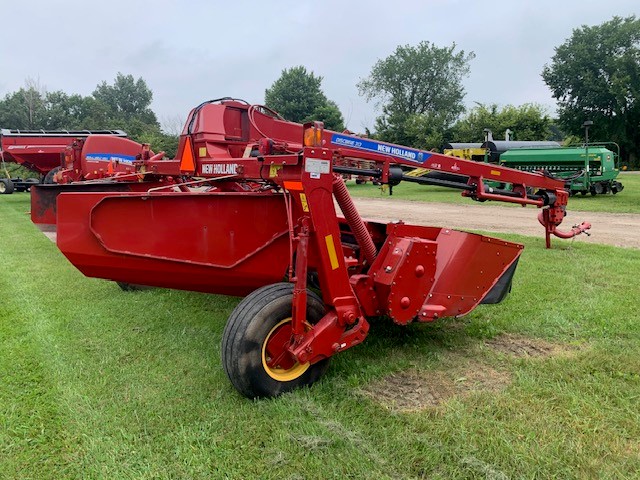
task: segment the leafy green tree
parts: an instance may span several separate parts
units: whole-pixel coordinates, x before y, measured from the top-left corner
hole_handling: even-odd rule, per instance
[[[177,135],[169,134],[164,132],[159,129],[152,128],[148,128],[136,136],[136,141],[149,144],[154,152],[157,153],[164,151],[167,158],[174,158],[176,154],[179,142],[179,136]]]
[[[383,129],[384,135],[375,137],[403,145],[407,145],[429,150],[434,148],[439,149],[444,142],[445,138],[449,138],[450,125],[446,115],[439,112],[428,112],[426,113],[409,115],[400,122],[394,123],[392,120],[389,126],[385,125],[386,129]]]
[[[112,86],[104,82],[99,84],[93,94],[85,97],[75,94],[70,95],[62,91],[48,92],[35,81],[28,79],[24,87],[15,92],[7,94],[0,101],[0,127],[16,129],[65,129],[69,130],[84,129],[90,130],[119,129],[125,130],[133,140],[150,144],[155,152],[164,151],[171,157],[175,156],[179,136],[165,133],[160,127],[155,114],[150,107],[152,93],[142,78],[136,80],[130,75],[118,74]]]
[[[44,115],[45,119],[42,128],[51,129],[88,129],[86,119],[89,113],[89,103],[87,98],[77,94],[69,95],[61,91],[55,91],[53,92],[47,92],[44,99]]]
[[[591,120],[595,123],[590,129],[590,138],[602,141],[614,141],[620,144],[624,156],[637,166],[640,153],[640,20],[633,16],[623,18],[617,17],[596,26],[583,26],[573,31],[572,36],[556,49],[550,65],[544,67],[542,76],[558,103],[560,125],[569,133],[583,137],[582,123],[586,120]]]
[[[26,87],[14,92],[6,94],[4,98],[0,103],[0,124],[3,128],[26,129],[43,128],[46,122],[44,93],[32,87]]]
[[[313,72],[308,72],[304,66],[298,66],[283,70],[281,75],[265,92],[265,105],[281,114],[286,119],[294,122],[303,123],[309,121],[323,121],[326,128],[339,131],[344,130],[344,119],[336,103],[327,99],[321,88],[323,77],[315,76]]]
[[[150,107],[153,97],[153,93],[142,78],[134,79],[133,75],[125,75],[119,72],[112,85],[103,82],[98,85],[87,104],[88,110],[87,120],[90,124],[97,122],[110,126],[107,128],[120,128],[126,131],[131,138],[142,143],[149,143],[155,152],[165,151],[168,157],[175,156],[178,144],[178,136],[168,134],[163,132],[155,114]]]
[[[0,102],[0,124],[3,128],[22,129],[64,129],[89,128],[80,126],[85,115],[85,103],[86,99],[79,95],[68,95],[61,91],[47,92],[43,89],[39,90],[33,87],[27,87],[6,95]]]
[[[484,129],[488,128],[492,131],[494,138],[499,139],[504,138],[507,129],[511,131],[511,140],[545,140],[550,138],[552,121],[542,106],[535,104],[526,104],[519,106],[507,105],[500,109],[497,104],[484,105],[478,104],[456,123],[451,132],[451,141],[466,142],[482,142],[484,138]]]
[[[379,138],[390,142],[419,147],[426,147],[421,143],[426,138],[431,137],[438,131],[448,128],[464,110],[463,100],[465,93],[461,80],[469,74],[469,63],[476,55],[472,52],[456,51],[455,43],[448,47],[439,47],[424,40],[415,46],[398,46],[393,54],[375,63],[369,76],[358,83],[359,92],[368,101],[375,100],[382,109],[382,115],[376,119],[376,131]],[[432,121],[438,121],[437,125],[430,127]]]
[[[103,81],[93,92],[93,98],[107,107],[109,112],[110,120],[118,121],[123,120],[127,122],[134,120],[140,121],[146,124],[150,125],[158,123],[155,113],[151,110],[150,106],[153,96],[152,92],[142,78],[135,80],[132,75],[126,75],[118,73],[112,86]]]

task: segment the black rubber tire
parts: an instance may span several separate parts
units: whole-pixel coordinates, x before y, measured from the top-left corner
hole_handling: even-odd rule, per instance
[[[0,194],[12,194],[14,191],[14,185],[13,183],[10,179],[6,178],[2,178],[4,179],[0,179]]]
[[[624,187],[620,182],[614,181],[611,190],[613,194],[616,194],[620,192],[624,189]]]
[[[60,167],[56,167],[50,171],[45,175],[43,183],[46,184],[51,184],[55,183],[53,178],[56,173],[61,170],[62,167],[58,166]]]
[[[596,195],[600,195],[606,193],[606,185],[601,182],[597,182],[599,183],[595,183],[592,188]]]
[[[236,307],[230,316],[224,330],[221,349],[222,365],[233,386],[243,395],[249,398],[274,397],[301,387],[308,386],[317,381],[325,372],[329,364],[329,358],[311,365],[297,377],[288,381],[277,380],[267,372],[263,363],[263,346],[274,328],[282,321],[290,317],[292,312],[293,283],[277,283],[260,288],[243,299]],[[314,293],[307,291],[307,320],[312,324],[321,319],[325,312],[323,301]]]

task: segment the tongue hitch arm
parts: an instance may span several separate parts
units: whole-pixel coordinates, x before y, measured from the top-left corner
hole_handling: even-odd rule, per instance
[[[572,238],[583,233],[589,236],[591,234],[587,231],[591,228],[590,222],[583,222],[578,225],[574,225],[569,231],[561,231],[558,228],[566,214],[564,206],[553,206],[543,209],[538,215],[538,219],[545,229],[546,248],[550,248],[551,244],[550,236],[553,235],[559,238],[566,239]]]

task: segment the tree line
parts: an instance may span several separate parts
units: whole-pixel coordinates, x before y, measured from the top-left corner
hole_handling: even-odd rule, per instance
[[[101,82],[90,95],[69,94],[62,91],[49,91],[36,80],[27,79],[25,86],[14,92],[7,94],[0,102],[0,126],[4,128],[27,130],[124,130],[133,139],[142,143],[149,143],[155,151],[163,151],[174,157],[178,142],[178,136],[163,132],[156,116],[150,107],[154,95],[142,78],[135,79],[132,75],[118,74],[113,83]]]
[[[583,26],[574,30],[571,36],[555,49],[555,54],[540,73],[558,104],[558,118],[553,119],[543,107],[534,103],[518,105],[477,104],[469,110],[465,109],[463,80],[468,76],[475,53],[458,50],[456,45],[441,47],[427,41],[414,45],[398,46],[392,54],[376,62],[368,75],[356,84],[361,96],[376,104],[380,112],[373,131],[361,132],[377,139],[423,149],[439,148],[444,142],[482,142],[485,128],[493,130],[495,138],[502,138],[508,128],[516,140],[570,139],[579,141],[583,136],[583,121],[593,120],[589,138],[599,141],[613,141],[620,145],[623,159],[632,166],[640,166],[640,20],[632,16],[627,18],[616,17],[597,26]],[[101,82],[91,95],[84,96],[57,91],[49,92],[39,86],[38,82],[28,81],[24,87],[0,99],[0,126],[7,128],[35,129],[123,129],[135,140],[151,144],[155,151],[163,150],[172,157],[177,147],[177,136],[163,132],[155,114],[150,107],[153,95],[143,79],[119,73],[113,83]],[[345,127],[344,117],[335,101],[329,100],[321,88],[323,79],[301,65],[282,70],[281,76],[265,91],[265,104],[289,120],[301,123],[312,120],[324,121],[327,129],[342,131]]]

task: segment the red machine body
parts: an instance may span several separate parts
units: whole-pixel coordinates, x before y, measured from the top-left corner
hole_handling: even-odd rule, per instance
[[[401,325],[466,314],[481,303],[499,303],[509,291],[522,246],[494,238],[441,228],[362,221],[339,174],[364,174],[388,184],[417,180],[404,174],[401,166],[416,166],[465,175],[467,182],[445,182],[473,199],[506,201],[543,208],[546,235],[553,233],[562,220],[567,199],[562,181],[540,175],[474,162],[323,130],[321,124],[300,125],[284,121],[267,109],[228,99],[215,103],[205,103],[192,110],[182,133],[178,159],[140,158],[130,164],[145,191],[117,191],[129,173],[114,174],[94,192],[64,192],[57,195],[58,248],[86,275],[132,283],[245,296],[228,321],[223,340],[223,365],[233,385],[246,397],[269,396],[314,382],[322,373],[330,356],[362,342],[368,333],[370,318],[385,314]],[[511,191],[492,191],[483,182],[486,178],[514,184]],[[376,168],[358,169],[358,161]],[[336,215],[334,199],[344,216]],[[589,228],[584,223],[574,234]],[[529,195],[530,186],[539,190]]]
[[[0,129],[0,148],[5,161],[18,163],[32,171],[45,175],[55,168],[61,166],[62,155],[68,147],[77,139],[82,139],[92,135],[98,137],[106,136],[114,138],[121,137],[127,137],[125,133],[119,130],[109,130],[91,131],[87,130],[73,131],[31,130],[22,130]]]
[[[146,191],[151,188],[174,184],[174,180],[170,177],[145,176],[141,171],[139,163],[164,158],[164,151],[154,155],[147,144],[141,144],[124,137],[124,131],[112,135],[107,133],[87,135],[84,139],[75,137],[67,139],[68,143],[61,150],[58,155],[58,163],[50,182],[31,187],[31,220],[45,230],[55,229],[57,210],[57,196],[63,192],[127,192]]]
[[[91,135],[84,139],[78,139],[65,149],[62,169],[56,176],[56,183],[63,184],[80,181],[119,177],[120,180],[129,180],[140,177],[133,163],[152,159],[161,159],[164,155],[164,151],[156,155],[149,149],[149,145],[141,144],[125,138]]]

